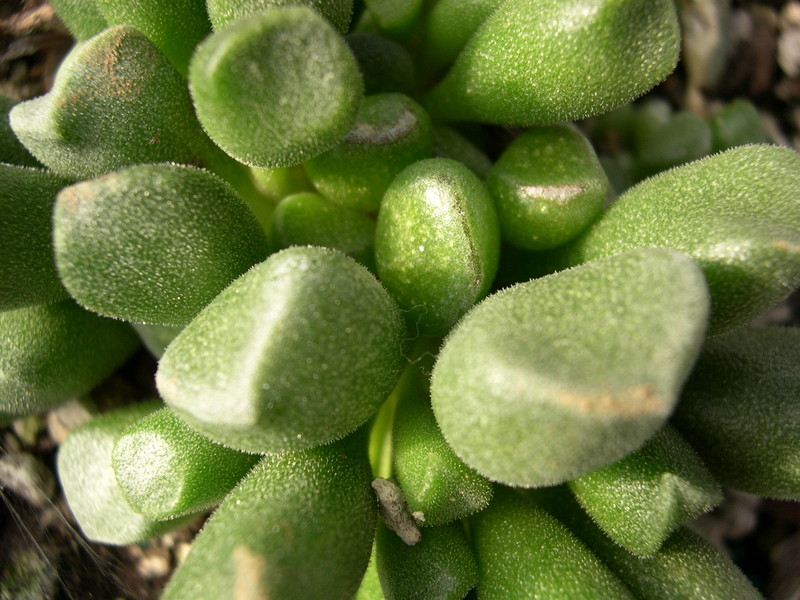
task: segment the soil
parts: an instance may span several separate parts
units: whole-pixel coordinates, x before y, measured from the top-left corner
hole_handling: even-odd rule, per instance
[[[45,599],[108,599],[147,600],[157,598],[173,568],[189,548],[190,541],[202,523],[202,518],[174,533],[130,548],[92,544],[81,535],[59,490],[54,471],[55,452],[69,429],[89,417],[87,405],[104,410],[154,395],[155,360],[143,349],[86,398],[70,402],[49,414],[21,419],[0,432],[0,600]],[[712,7],[726,5],[725,0],[677,0],[686,14],[695,9],[701,23],[695,51],[685,47],[683,63],[654,93],[670,100],[675,107],[706,113],[719,104],[736,97],[747,97],[757,106],[775,142],[800,149],[800,0],[729,1],[730,17],[721,31],[707,18]],[[694,525],[730,554],[769,600],[799,600],[800,592],[800,504],[762,499],[730,490],[723,505]],[[73,42],[46,0],[1,0],[0,5],[0,94],[21,100],[45,93],[52,85],[56,67]],[[795,294],[760,320],[764,323],[800,325],[800,294]],[[716,36],[720,39],[711,52],[702,49]],[[497,132],[502,140],[513,133]]]

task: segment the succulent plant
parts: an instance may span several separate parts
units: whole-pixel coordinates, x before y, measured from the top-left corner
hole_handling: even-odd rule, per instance
[[[675,69],[681,36],[673,0],[188,0],[147,4],[132,0],[58,0],[53,3],[78,42],[61,65],[52,90],[38,99],[0,104],[10,126],[0,127],[0,270],[0,422],[44,411],[91,390],[144,343],[156,358],[158,395],[106,413],[73,430],[59,451],[58,474],[73,515],[86,537],[108,545],[139,542],[214,510],[164,591],[164,599],[384,599],[758,598],[759,594],[728,558],[684,526],[721,502],[723,485],[774,498],[800,500],[800,335],[794,330],[746,326],[800,285],[800,155],[769,143],[750,104],[736,101],[707,119],[654,99],[631,104]],[[610,131],[619,142],[613,155],[603,148]]]

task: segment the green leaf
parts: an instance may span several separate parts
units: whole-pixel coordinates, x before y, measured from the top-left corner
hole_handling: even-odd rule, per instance
[[[220,294],[168,347],[159,365],[157,384],[163,398],[185,421],[218,442],[247,451],[268,452],[303,449],[337,440],[367,421],[390,393],[400,373],[404,331],[398,309],[376,279],[363,267],[337,251],[315,247],[285,249],[249,271]]]
[[[597,524],[615,541],[633,554],[644,557],[653,555],[672,531],[680,525],[710,510],[722,501],[721,489],[696,453],[675,429],[667,426],[647,442],[642,448],[618,462],[587,474],[570,482],[570,487],[583,507]]]
[[[666,77],[674,68],[678,59],[680,35],[674,4],[671,0],[507,0],[486,19],[471,38],[446,77],[429,95],[425,104],[435,118],[445,120],[475,120],[496,124],[524,126],[559,122],[606,112],[641,95]]]
[[[316,193],[304,192],[285,197],[275,209],[272,227],[272,239],[279,248],[286,248],[290,246],[315,245],[336,249],[354,258],[364,265],[374,270],[374,251],[375,221],[365,214],[349,207],[336,204]]]
[[[258,461],[258,456],[239,452],[214,443],[188,426],[168,409],[163,409],[147,416],[126,428],[115,443],[112,455],[112,463],[117,482],[128,502],[136,512],[155,520],[164,520],[205,510],[219,503]]]
[[[52,90],[43,96],[17,104],[10,113],[10,123],[16,135],[34,156],[57,174],[78,179],[92,177],[133,164],[171,161],[184,163],[195,162],[210,152],[211,144],[196,119],[184,78],[143,34],[128,26],[115,26],[74,47],[59,68]]]
[[[74,429],[60,447],[57,459],[57,468],[62,487],[71,511],[85,536],[95,542],[110,544],[129,544],[155,537],[181,525],[183,521],[156,522],[138,513],[129,505],[116,481],[112,464],[112,448],[124,429],[158,408],[160,403],[155,400],[125,407],[100,416]]]
[[[59,190],[66,185],[66,181],[46,171],[0,163],[0,212],[3,216],[0,222],[0,310],[6,310],[61,300],[68,297],[56,271],[51,241],[51,218],[54,199]]]
[[[701,598],[705,600],[762,600],[761,596],[734,563],[711,544],[696,534],[683,527],[674,532],[664,543],[658,552],[647,558],[637,557],[615,543],[598,528],[579,507],[569,491],[563,488],[550,488],[531,492],[532,499],[562,522],[631,589],[635,597],[640,600],[668,600]]]
[[[436,157],[452,159],[462,163],[475,173],[480,179],[485,180],[491,169],[492,163],[485,153],[453,127],[434,123],[434,156]]]
[[[560,600],[619,599],[633,600],[633,596],[619,579],[561,523],[537,506],[516,495],[514,491],[498,486],[492,504],[472,520],[473,541],[480,572],[477,595],[483,600],[528,600],[551,598]]]
[[[425,529],[420,541],[411,546],[402,541],[398,535],[379,522],[376,537],[377,570],[386,600],[461,600],[478,581],[478,568],[469,542],[461,524],[457,523]]]
[[[800,330],[792,328],[743,328],[709,339],[684,389],[675,417],[675,424],[702,456],[709,468],[723,485],[769,497],[800,500],[800,378]]]
[[[343,35],[348,31],[353,10],[353,0],[206,0],[208,15],[215,30],[221,29],[233,21],[246,17],[253,16],[274,8],[298,6],[310,7],[324,17]]]
[[[711,116],[709,123],[713,136],[713,150],[716,152],[747,144],[753,144],[768,143],[772,141],[765,130],[755,106],[749,101],[745,99],[737,99],[726,104]]]
[[[682,111],[668,117],[664,123],[640,123],[635,132],[635,158],[637,162],[637,176],[642,179],[646,177],[706,156],[712,152],[712,137],[710,127],[703,118],[689,111]]]
[[[464,464],[452,451],[440,432],[431,409],[428,391],[428,374],[433,361],[423,359],[407,367],[396,389],[399,399],[396,411],[392,437],[394,470],[395,476],[406,497],[410,510],[414,513],[422,513],[423,525],[437,526],[461,519],[486,507],[492,497],[492,486],[486,479]]]
[[[412,334],[443,336],[465,312],[488,292],[496,272],[499,258],[499,229],[493,203],[481,181],[465,166],[452,160],[439,158],[420,161],[408,167],[395,178],[384,197],[378,217],[375,245],[376,263],[381,280],[403,310]]]
[[[468,41],[483,22],[502,4],[504,0],[436,0],[423,22],[423,37],[421,54],[423,58],[421,68],[429,72],[433,72],[449,65],[456,59]]]
[[[364,80],[365,94],[370,95],[382,93],[393,92],[411,95],[415,88],[415,68],[411,57],[407,50],[395,41],[375,33],[358,31],[347,35],[346,40],[357,61]]]
[[[160,359],[169,343],[178,335],[183,328],[182,326],[175,326],[135,323],[131,323],[133,328],[139,336],[142,342],[147,349],[156,359]]]
[[[341,442],[305,451],[266,456],[220,506],[197,537],[187,558],[174,575],[162,596],[162,600],[238,600],[242,598],[279,598],[283,600],[350,600],[356,591],[368,563],[376,519],[376,504],[369,485],[370,475],[361,434]]]
[[[700,269],[685,256],[661,248],[623,254],[509,288],[492,296],[468,313],[448,337],[435,365],[431,388],[433,409],[444,436],[461,460],[490,479],[515,486],[537,487],[557,484],[617,461],[642,446],[665,423],[677,401],[678,393],[699,351],[706,325],[709,297]]]
[[[386,600],[382,590],[378,574],[375,552],[373,546],[373,550],[367,570],[362,580],[358,590],[353,600]]]
[[[572,265],[638,248],[666,246],[685,253],[697,261],[703,269],[711,292],[712,303],[711,332],[716,333],[744,324],[764,312],[800,285],[800,162],[797,152],[774,146],[745,146],[703,159],[658,175],[629,190],[583,234],[564,249],[565,264]]]
[[[367,212],[377,213],[383,197],[396,175],[413,163],[431,156],[433,149],[433,133],[430,119],[424,109],[412,99],[400,94],[391,93],[372,96],[365,98],[354,124],[342,142],[331,150],[306,162],[304,168],[315,188],[335,202]]]
[[[66,288],[81,305],[97,313],[130,321],[172,325],[185,325],[223,289],[247,269],[266,258],[268,251],[264,233],[252,213],[227,183],[208,172],[191,167],[161,164],[137,166],[65,188],[57,197],[53,218],[53,240],[59,273]]]
[[[274,9],[240,19],[219,29],[198,46],[190,65],[190,89],[199,119],[214,142],[233,158],[251,166],[272,168],[298,164],[333,147],[345,136],[353,123],[362,97],[363,83],[356,61],[344,40],[318,13],[306,6]]]
[[[402,40],[410,36],[414,29],[421,14],[423,4],[423,0],[364,0],[366,8],[380,32],[389,37]]]
[[[41,167],[41,165],[19,141],[11,128],[8,117],[10,111],[17,101],[7,97],[0,95],[0,163],[7,163],[13,165],[32,167]]]
[[[189,60],[196,45],[211,32],[211,28],[205,8],[206,4],[205,0],[170,0],[166,2],[142,2],[138,0],[92,0],[109,25],[128,25],[134,27],[148,37],[175,66],[178,71],[186,77]]]
[[[314,188],[309,181],[301,165],[270,169],[250,168],[254,185],[260,194],[270,201],[277,202],[290,195],[302,192],[313,192]]]
[[[504,151],[492,168],[486,180],[487,187],[495,202],[503,240],[522,249],[533,250],[546,250],[560,245],[575,237],[590,224],[601,211],[609,191],[609,184],[590,142],[572,125],[557,125],[530,130],[514,140]]]
[[[50,2],[56,11],[58,17],[66,26],[71,34],[79,41],[87,39],[99,33],[108,26],[108,24],[97,6],[95,0],[51,0]]]
[[[92,389],[119,366],[137,347],[138,339],[126,324],[99,317],[80,308],[70,300],[0,312],[0,331],[4,332],[0,340],[0,413],[20,416],[38,413]]]

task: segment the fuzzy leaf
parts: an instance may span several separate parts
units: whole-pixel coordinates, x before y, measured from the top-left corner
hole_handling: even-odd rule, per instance
[[[284,249],[248,272],[226,289],[170,344],[159,364],[157,384],[163,398],[188,423],[216,441],[245,451],[268,452],[303,449],[338,439],[357,428],[373,415],[390,393],[400,373],[403,329],[399,312],[391,298],[367,270],[339,252],[316,247]]]
[[[633,600],[633,596],[618,578],[562,524],[539,507],[517,496],[514,491],[497,486],[494,499],[489,508],[477,515],[472,522],[473,541],[480,572],[477,595],[483,600],[531,600],[545,598],[564,600],[579,600],[599,598],[610,600]]]
[[[312,8],[329,21],[341,34],[345,34],[349,27],[353,9],[353,0],[206,0],[208,15],[215,30],[221,29],[230,23],[244,17],[253,16],[274,8],[297,6],[304,6]]]
[[[68,297],[56,271],[51,241],[52,229],[51,221],[52,209],[56,194],[68,183],[50,172],[0,163],[0,219],[0,310],[6,310],[61,300]]]
[[[82,309],[70,300],[0,312],[0,413],[19,416],[38,413],[90,390],[118,367],[137,348],[138,340],[128,326],[122,323],[99,317]]]
[[[211,145],[196,119],[184,78],[143,34],[128,26],[115,26],[74,47],[59,68],[52,91],[42,96],[19,104],[10,112],[10,121],[15,134],[34,156],[57,174],[78,179],[93,177],[131,164],[170,161],[185,163],[194,162],[209,152]]]
[[[710,117],[709,123],[713,136],[713,151],[717,152],[747,144],[758,144],[771,142],[770,136],[766,132],[754,105],[749,100],[739,99],[727,103]]]
[[[392,436],[394,470],[395,476],[406,497],[410,510],[414,513],[421,513],[424,519],[422,525],[438,526],[460,519],[486,508],[492,496],[492,486],[486,479],[464,464],[451,450],[438,428],[430,406],[427,377],[423,369],[430,369],[429,361],[424,360],[408,366],[396,389],[399,399]]]
[[[709,285],[712,299],[711,333],[716,333],[746,323],[771,307],[800,284],[800,155],[790,150],[773,146],[745,146],[703,159],[653,177],[628,191],[583,234],[564,249],[565,263],[572,265],[637,248],[666,246],[688,254],[701,265]]]
[[[674,69],[678,58],[680,35],[674,3],[670,0],[507,0],[486,19],[471,38],[446,77],[429,95],[425,104],[435,118],[445,120],[475,120],[496,124],[524,126],[559,122],[606,112],[641,95],[663,79]]]
[[[632,591],[638,600],[665,600],[688,599],[719,600],[762,600],[761,596],[734,563],[708,542],[684,527],[678,529],[664,543],[658,552],[647,558],[637,557],[615,543],[596,526],[581,509],[568,490],[561,488],[550,488],[529,493],[534,501],[569,527],[571,531],[599,557]]]
[[[190,88],[199,119],[214,142],[233,158],[251,166],[272,168],[298,164],[333,147],[345,136],[354,121],[362,96],[363,84],[356,60],[341,36],[315,11],[307,7],[275,8],[276,9],[242,18],[219,29],[198,46],[190,66]]]
[[[444,437],[464,462],[492,480],[523,487],[537,487],[557,484],[614,462],[637,449],[662,426],[673,410],[679,391],[697,355],[705,331],[708,308],[707,290],[700,269],[685,256],[663,249],[651,249],[617,256],[509,288],[492,296],[468,313],[447,338],[434,369],[431,388],[433,409]]]
[[[155,520],[163,520],[208,509],[221,501],[258,460],[258,456],[239,452],[214,443],[188,426],[168,409],[163,409],[147,416],[126,428],[114,445],[112,463],[117,481],[130,505],[139,513]]]
[[[449,158],[460,162],[469,168],[481,179],[485,180],[491,169],[492,163],[485,153],[457,130],[455,128],[440,124],[434,124],[434,157]]]
[[[330,151],[305,162],[304,167],[315,188],[335,202],[368,212],[377,212],[383,197],[396,175],[409,165],[432,155],[433,147],[433,132],[430,119],[422,107],[413,100],[401,94],[381,94],[365,98],[354,124],[342,142]]]
[[[87,39],[99,33],[109,26],[97,6],[95,0],[50,0],[59,18],[66,26],[71,34],[79,41]]]
[[[420,16],[424,0],[364,0],[365,5],[378,29],[384,34],[392,38],[401,39],[407,38],[412,32]]]
[[[386,600],[461,600],[478,581],[478,570],[470,544],[460,523],[428,528],[424,532],[420,541],[412,546],[408,545],[379,521],[376,537],[377,570]]]
[[[12,165],[35,167],[41,167],[41,165],[19,141],[11,128],[8,116],[11,108],[18,103],[10,98],[0,95],[0,163],[6,163]]]
[[[696,366],[684,389],[675,417],[675,424],[694,446],[723,485],[770,497],[800,500],[800,362],[800,330],[792,328],[743,328],[710,339],[705,346]]]
[[[370,475],[361,435],[351,439],[306,451],[265,456],[220,506],[195,540],[188,557],[175,573],[161,600],[238,600],[242,598],[279,598],[283,600],[350,600],[356,591],[368,563],[376,519],[375,501],[369,486]]]
[[[133,323],[132,326],[149,352],[157,359],[160,359],[169,343],[179,334],[183,327],[179,326],[157,325],[151,324]]]
[[[422,67],[432,72],[449,65],[454,61],[472,36],[482,23],[502,4],[504,0],[436,0],[423,22],[423,43],[421,55],[425,57]]]
[[[390,39],[371,32],[353,32],[347,36],[346,40],[358,63],[363,77],[366,95],[393,92],[409,95],[413,94],[415,86],[415,67],[409,52],[400,44]]]
[[[92,541],[109,544],[130,544],[160,535],[184,523],[180,521],[156,522],[138,513],[129,505],[116,481],[112,464],[112,448],[124,429],[158,408],[161,403],[154,401],[129,406],[104,414],[73,430],[61,446],[57,458],[57,468],[62,487],[70,508],[84,534]]]
[[[494,164],[486,180],[487,187],[495,202],[503,240],[526,250],[544,250],[558,246],[577,236],[600,213],[609,191],[609,184],[591,144],[574,126],[558,125],[529,130],[512,142]]]
[[[373,551],[371,556],[369,565],[356,594],[353,600],[386,600],[382,590],[378,574],[375,552],[373,546]]]
[[[265,259],[268,253],[267,243],[261,227],[245,204],[225,182],[204,170],[176,165],[141,165],[67,187],[58,195],[53,218],[53,239],[58,270],[66,288],[81,305],[97,313],[131,321],[172,325],[185,325],[226,286],[253,265]]]
[[[171,0],[167,2],[134,0],[93,0],[99,10],[109,25],[128,25],[136,28],[149,38],[174,65],[177,70],[185,76],[188,70],[189,60],[196,45],[211,32],[211,28],[205,8],[206,0]]]
[[[689,111],[682,111],[668,117],[665,123],[638,124],[635,134],[635,158],[637,162],[637,175],[642,179],[665,170],[705,157],[712,152],[712,137],[710,127],[703,118]]]
[[[580,503],[598,525],[615,541],[633,554],[644,557],[653,555],[672,531],[680,525],[710,510],[722,501],[721,489],[695,452],[676,430],[667,426],[637,451],[618,462],[587,474],[570,482],[570,486]]]
[[[375,245],[376,263],[381,280],[404,311],[411,334],[443,336],[465,312],[488,292],[496,272],[499,259],[499,229],[493,203],[481,181],[465,166],[452,160],[439,158],[420,161],[408,167],[395,178],[384,197],[378,217]]]
[[[318,194],[306,192],[292,195],[283,199],[275,210],[272,226],[272,239],[279,248],[286,248],[290,246],[315,245],[336,249],[354,258],[364,265],[374,270],[374,251],[375,221],[365,214],[349,207],[336,204]]]

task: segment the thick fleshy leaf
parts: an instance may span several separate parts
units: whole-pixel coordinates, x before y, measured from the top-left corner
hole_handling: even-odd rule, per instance
[[[280,167],[298,164],[333,147],[346,135],[354,120],[362,97],[363,83],[356,60],[340,34],[318,13],[306,6],[274,9],[242,18],[219,29],[198,46],[190,65],[190,89],[199,119],[214,142],[235,159],[248,165],[265,168]]]
[[[196,119],[185,81],[175,68],[143,34],[128,26],[115,26],[74,47],[60,67],[52,90],[43,96],[17,104],[10,113],[11,126],[19,139],[38,160],[59,175],[76,178],[93,177],[132,164],[169,161],[191,163],[208,154],[212,146]]]
[[[672,531],[682,524],[712,509],[722,500],[722,491],[697,454],[675,429],[667,426],[637,451],[618,462],[587,474],[570,482],[570,486],[580,503],[598,525],[615,541],[633,554],[644,557],[653,555]]]
[[[392,435],[394,474],[405,495],[410,510],[421,517],[422,525],[438,526],[461,519],[486,507],[492,497],[492,486],[486,479],[464,464],[453,452],[443,437],[437,425],[430,406],[427,376],[433,361],[423,359],[407,367],[395,391],[399,395]]]
[[[139,0],[92,0],[109,25],[128,25],[134,27],[148,37],[185,77],[187,73],[189,61],[195,46],[210,33],[211,28],[205,8],[205,0],[170,0],[166,2],[143,2]]]
[[[478,514],[472,521],[473,542],[479,567],[478,597],[484,600],[532,600],[542,598],[564,600],[579,600],[601,598],[609,600],[633,600],[633,596],[619,579],[559,521],[531,502],[517,496],[514,491],[497,486],[495,498],[488,509]]]
[[[425,18],[423,24],[423,44],[421,54],[424,58],[421,67],[429,72],[434,72],[452,63],[457,57],[472,36],[482,23],[502,4],[504,0],[437,0]]]
[[[667,76],[674,68],[678,58],[680,35],[674,4],[671,0],[507,0],[488,17],[471,38],[446,77],[429,95],[425,103],[435,118],[445,120],[475,120],[497,124],[523,126],[559,122],[606,112],[641,95]]]
[[[161,403],[153,401],[133,405],[104,414],[73,430],[61,446],[57,458],[57,467],[60,481],[70,508],[84,534],[92,541],[110,544],[130,544],[160,535],[171,529],[182,525],[181,521],[156,522],[138,513],[129,505],[115,478],[112,463],[112,451],[115,443],[123,431],[130,425],[158,408]]]
[[[175,326],[161,325],[137,323],[133,323],[132,326],[149,352],[157,359],[160,359],[167,347],[183,328],[182,326]]]
[[[423,5],[423,0],[365,0],[365,4],[375,25],[384,34],[395,39],[404,39],[411,34],[420,16]]]
[[[489,291],[499,260],[499,228],[493,202],[481,181],[464,165],[449,159],[437,158],[418,162],[405,169],[395,178],[384,197],[378,217],[375,245],[376,263],[381,280],[404,311],[411,334],[444,336],[459,318]]]
[[[188,426],[168,409],[163,409],[147,416],[125,429],[115,444],[112,455],[112,463],[117,481],[130,505],[139,513],[155,520],[164,520],[205,510],[219,503],[256,463],[259,456],[239,452],[214,443]]]
[[[341,34],[345,34],[348,30],[353,10],[353,0],[205,0],[209,18],[215,30],[223,28],[227,24],[244,17],[256,15],[265,11],[275,8],[297,6],[303,6],[312,8],[329,21]]]
[[[550,488],[529,493],[534,501],[565,524],[578,537],[629,587],[638,600],[668,600],[701,598],[705,600],[761,600],[762,597],[735,564],[711,544],[698,535],[683,527],[674,532],[653,556],[645,558],[636,557],[606,536],[581,509],[568,490],[561,488]]]
[[[393,92],[410,95],[414,92],[415,82],[415,67],[408,51],[400,44],[390,39],[375,33],[367,32],[353,32],[346,37],[347,42],[358,62],[364,81],[364,91],[366,95]]]
[[[645,443],[664,423],[673,410],[680,389],[698,353],[705,332],[709,297],[701,270],[685,256],[662,248],[624,254],[521,284],[495,294],[467,314],[447,338],[434,369],[431,390],[434,413],[446,439],[464,462],[489,478],[514,486],[535,487],[558,484],[619,460]]]
[[[716,152],[747,144],[753,144],[768,143],[772,141],[766,132],[755,107],[749,100],[739,99],[726,104],[712,115],[709,121],[713,139],[713,150]]]
[[[724,485],[770,497],[800,500],[800,334],[800,330],[792,328],[743,328],[709,339],[696,366],[684,389],[675,417],[675,424],[698,451],[714,474]]]
[[[529,130],[512,142],[494,164],[486,180],[487,188],[495,202],[503,240],[525,250],[545,250],[561,245],[578,235],[600,213],[609,191],[609,183],[590,143],[574,126],[557,125]]]
[[[67,290],[81,305],[97,313],[130,321],[174,325],[185,325],[224,288],[253,265],[264,260],[268,253],[266,238],[252,213],[226,182],[204,170],[178,165],[140,165],[67,187],[58,196],[53,217],[53,240],[58,271]]]
[[[266,456],[220,506],[196,539],[186,560],[177,570],[162,596],[163,600],[238,600],[242,598],[279,598],[283,600],[351,600],[368,564],[376,520],[376,505],[369,485],[370,475],[363,436],[356,435],[341,442],[305,451]]]
[[[67,297],[56,270],[52,247],[52,228],[51,219],[53,203],[59,190],[68,183],[63,179],[43,170],[0,164],[0,264],[0,310],[6,310],[61,300]]]
[[[373,546],[373,552],[370,558],[370,563],[353,600],[386,600],[381,587],[377,567],[377,563]]]
[[[0,163],[6,163],[11,165],[15,165],[33,167],[40,167],[41,165],[19,141],[11,128],[8,116],[11,109],[18,102],[10,98],[0,95]]]
[[[315,247],[295,247],[279,252],[238,279],[222,293],[170,344],[159,364],[157,383],[163,399],[187,422],[220,443],[247,451],[266,452],[304,449],[341,438],[368,420],[390,393],[400,373],[404,328],[396,305],[374,277],[363,267],[337,251]]]
[[[352,208],[334,203],[318,194],[307,192],[292,195],[283,199],[275,210],[272,226],[272,239],[278,248],[286,248],[290,246],[317,245],[338,250],[354,258],[369,268],[374,269],[374,251],[375,221],[367,215]]]
[[[582,235],[565,248],[566,264],[572,265],[636,248],[651,247],[669,247],[688,254],[700,264],[706,276],[712,297],[711,332],[716,333],[745,323],[767,310],[800,285],[800,155],[788,149],[764,145],[741,147],[682,166],[649,179],[627,192]]]
[[[457,130],[455,128],[440,124],[434,124],[434,157],[449,158],[460,162],[472,170],[479,178],[484,179],[488,176],[492,163],[485,153]]]
[[[65,301],[0,312],[0,413],[19,416],[38,413],[92,389],[122,363],[138,345],[138,338],[126,324],[97,316],[82,309],[69,299]]]
[[[71,34],[79,41],[87,39],[99,33],[109,25],[98,8],[94,0],[50,0],[59,18],[66,26]]]
[[[711,130],[705,119],[689,111],[682,111],[674,114],[670,114],[664,122],[650,122],[641,119],[637,124],[635,134],[635,157],[638,177],[642,179],[660,172],[704,157],[712,152],[712,137]]]
[[[315,188],[335,202],[361,210],[374,213],[378,211],[382,199],[396,175],[413,163],[431,156],[433,151],[433,132],[430,119],[424,109],[415,101],[405,95],[390,93],[366,97],[351,130],[341,143],[330,151],[306,162],[304,168]]]
[[[376,536],[377,571],[386,600],[415,600],[419,599],[440,600],[461,600],[477,582],[478,570],[473,553],[463,527],[460,523],[428,528],[423,533],[421,540],[410,547],[380,521]]]

